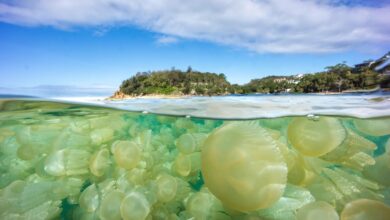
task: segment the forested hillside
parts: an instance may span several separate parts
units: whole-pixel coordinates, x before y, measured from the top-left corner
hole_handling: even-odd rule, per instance
[[[231,86],[224,74],[218,74],[205,72],[205,73],[194,71],[190,68],[185,72],[180,70],[172,69],[173,70],[146,72],[138,73],[134,76],[124,81],[120,87],[120,91],[125,94],[132,95],[164,94],[166,95],[170,94],[185,95],[220,95],[229,93],[228,90]]]
[[[390,84],[390,65],[385,63],[389,60],[390,52],[384,56],[376,60],[367,61],[361,64],[358,64],[353,67],[349,66],[344,63],[326,67],[325,71],[314,73],[301,74],[292,76],[268,76],[263,78],[251,80],[249,83],[243,85],[231,84],[226,80],[226,76],[222,74],[195,71],[190,67],[185,71],[175,69],[149,72],[140,72],[128,79],[123,81],[117,94],[119,93],[132,96],[139,96],[156,94],[169,95],[214,95],[237,94],[264,93],[283,93],[285,92],[294,93],[340,92],[372,89],[379,88],[389,88]]]

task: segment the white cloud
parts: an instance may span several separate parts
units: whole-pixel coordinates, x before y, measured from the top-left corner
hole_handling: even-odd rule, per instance
[[[159,36],[156,41],[159,44],[163,45],[170,44],[178,42],[178,39],[176,37],[168,36]]]
[[[257,52],[267,52],[286,53],[301,52],[305,53],[338,51],[354,49],[374,49],[390,45],[390,4],[382,4],[375,7],[370,7],[359,4],[350,7],[342,3],[354,1],[336,0],[190,0],[185,1],[177,0],[77,0],[21,0],[10,3],[0,3],[0,21],[24,25],[46,25],[58,28],[67,28],[77,26],[94,26],[135,25],[141,28],[161,34],[166,39],[183,38],[201,40],[243,48]],[[339,4],[333,4],[338,1],[342,2]]]

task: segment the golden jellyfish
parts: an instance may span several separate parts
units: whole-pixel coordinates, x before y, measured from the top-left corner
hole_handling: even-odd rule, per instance
[[[142,193],[138,192],[131,192],[123,199],[120,207],[121,215],[124,220],[142,220],[146,219],[149,214],[151,206],[146,198]]]
[[[175,178],[167,174],[163,174],[158,176],[156,181],[157,185],[157,196],[159,200],[163,202],[167,202],[171,200],[175,197],[177,189],[177,182]]]
[[[136,142],[128,141],[117,141],[113,143],[111,150],[114,156],[115,160],[115,161],[118,165],[118,166],[122,167],[126,169],[131,169],[135,167],[137,165],[141,158],[141,151],[137,143]]]
[[[179,154],[175,160],[174,163],[174,168],[177,173],[183,177],[188,176],[195,173],[200,170],[201,166],[201,153],[199,152],[194,152],[196,153],[188,154]]]
[[[99,193],[97,188],[95,184],[93,184],[89,186],[81,193],[79,200],[80,207],[84,209],[85,211],[90,212],[94,212],[99,206],[100,201],[99,200]]]
[[[99,217],[104,220],[122,220],[121,216],[120,207],[122,201],[124,197],[124,193],[118,190],[114,190],[106,194],[102,200],[99,210]]]
[[[317,120],[310,120],[304,117],[299,117],[293,119],[289,125],[287,133],[288,135],[288,139],[292,146],[302,154],[306,156],[310,156],[315,157],[321,156],[333,150],[337,147],[343,142],[346,137],[346,131],[339,120],[335,118],[325,117],[321,117]]]
[[[201,146],[202,146],[204,141],[207,137],[207,134],[201,133],[187,133],[182,135],[177,139],[176,144],[176,145],[179,151],[183,154],[189,154],[200,150]]]
[[[216,197],[221,200],[223,204],[232,209],[240,211],[251,211],[268,207],[275,203],[282,195],[287,181],[287,166],[275,142],[264,128],[255,123],[241,122],[227,123],[217,129],[206,139],[202,152],[202,173],[204,178],[205,184]]]
[[[303,207],[299,208],[296,215],[296,219],[299,220],[314,220],[312,219],[319,220],[339,220],[339,218],[338,214],[333,206],[332,207],[329,203],[322,201],[317,201],[304,205]]]
[[[113,130],[109,128],[103,128],[94,130],[90,133],[90,137],[92,141],[92,144],[97,145],[101,145],[99,144],[105,143],[113,139],[114,134],[114,130]]]
[[[354,122],[355,127],[360,131],[366,134],[373,136],[382,136],[390,134],[390,119],[388,118],[375,118],[373,119],[355,119]]]
[[[341,220],[388,220],[390,217],[390,207],[383,203],[378,201],[366,199],[358,199],[346,204],[342,212],[341,213]]]
[[[92,156],[92,157],[89,164],[89,167],[91,171],[91,173],[98,177],[103,176],[107,169],[109,165],[109,151],[106,149],[102,149],[98,151]]]

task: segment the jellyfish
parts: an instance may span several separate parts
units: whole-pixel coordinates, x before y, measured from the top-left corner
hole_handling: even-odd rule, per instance
[[[99,217],[103,220],[122,220],[121,216],[120,207],[121,203],[124,198],[124,193],[118,190],[113,190],[106,194],[103,198],[101,202],[101,204],[99,208]]]
[[[346,129],[347,135],[345,139],[341,145],[328,153],[322,156],[321,158],[329,161],[340,163],[344,165],[358,170],[362,170],[366,166],[375,164],[375,160],[371,157],[372,152],[376,149],[376,144],[365,138],[357,134],[350,129]]]
[[[390,207],[387,205],[381,202],[373,200],[367,199],[358,199],[346,204],[342,212],[341,213],[341,220],[366,220],[370,219],[381,220],[388,220],[390,216]]]
[[[234,210],[243,211],[251,211],[268,207],[275,203],[282,195],[287,181],[287,166],[275,142],[270,136],[265,129],[255,123],[245,122],[233,122],[227,123],[217,129],[206,139],[202,152],[202,173],[204,178],[205,184],[216,197],[221,200],[224,205]]]
[[[390,154],[387,152],[375,158],[375,162],[372,166],[367,166],[363,172],[364,175],[377,182],[385,186],[390,186],[390,174],[389,176],[390,170]]]
[[[92,156],[92,157],[90,161],[89,166],[90,169],[92,174],[99,177],[104,175],[109,165],[109,151],[106,149],[102,149],[98,151]]]
[[[296,210],[303,206],[307,204],[315,201],[315,199],[311,193],[305,188],[297,186],[291,184],[287,184],[282,197],[274,204],[270,208],[260,210],[256,212],[261,219],[271,219],[286,220],[295,219]]]
[[[177,139],[176,144],[176,145],[178,149],[181,153],[186,154],[192,153],[196,151],[199,151],[204,141],[207,137],[207,134],[201,133],[187,133],[182,135]]]
[[[45,172],[53,176],[74,175],[88,174],[88,168],[90,155],[88,151],[76,149],[63,149],[54,152],[46,157],[44,167]]]
[[[320,117],[318,121],[309,120],[303,117],[299,117],[292,120],[288,127],[288,139],[292,146],[302,154],[306,156],[310,156],[315,157],[321,156],[333,150],[341,144],[344,140],[346,136],[346,132],[344,128],[339,120],[335,118],[325,117]]]
[[[171,200],[175,197],[177,189],[177,182],[175,178],[167,174],[163,174],[158,176],[156,181],[157,185],[157,196],[159,200],[163,202],[167,202]]]
[[[355,127],[360,131],[366,134],[373,136],[382,136],[390,134],[390,119],[388,118],[375,118],[373,119],[355,119],[354,122]]]
[[[186,202],[186,210],[190,216],[194,217],[196,219],[203,220],[210,219],[207,217],[211,216],[212,213],[213,199],[211,195],[203,192],[198,192],[191,194],[191,195]]]
[[[188,154],[179,154],[174,163],[174,168],[176,172],[180,175],[184,177],[194,173],[200,170],[201,168],[201,153],[199,152],[194,152],[196,153]]]
[[[115,131],[110,128],[100,128],[102,129],[97,129],[93,130],[90,134],[90,138],[91,138],[93,144],[95,145],[99,145],[107,142],[113,139],[114,132]]]
[[[319,220],[339,220],[339,218],[338,214],[333,206],[332,207],[329,203],[322,201],[317,201],[305,205],[297,210],[296,219],[299,220],[314,220],[312,219]]]
[[[122,201],[121,205],[120,206],[121,215],[124,220],[142,220],[146,219],[149,214],[151,207],[150,203],[149,202],[146,197],[142,193],[134,191],[135,192],[130,192]]]
[[[90,212],[95,212],[99,206],[100,203],[99,194],[97,187],[95,184],[93,184],[89,186],[81,193],[79,200],[80,207],[82,207],[85,211]]]
[[[135,167],[137,165],[141,158],[141,151],[137,143],[130,141],[117,141],[112,144],[112,146],[111,150],[114,155],[115,160],[118,165],[118,166],[122,167],[126,169],[131,169]]]

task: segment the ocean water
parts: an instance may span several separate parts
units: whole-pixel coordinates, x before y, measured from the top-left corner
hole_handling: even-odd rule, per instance
[[[390,117],[389,98],[385,95],[369,96],[284,96],[175,99],[139,99],[120,101],[61,102],[50,100],[20,99],[0,99],[0,219],[205,219],[390,219]]]

